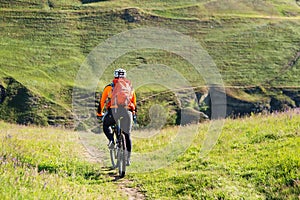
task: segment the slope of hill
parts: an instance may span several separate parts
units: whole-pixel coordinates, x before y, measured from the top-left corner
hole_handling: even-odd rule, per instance
[[[59,0],[35,1],[21,0],[17,1],[1,1],[0,6],[1,23],[0,56],[0,84],[7,90],[8,98],[3,98],[3,102],[0,107],[2,113],[1,118],[15,121],[26,116],[22,123],[57,124],[69,125],[73,117],[71,101],[72,97],[72,88],[81,86],[73,84],[77,73],[86,56],[100,43],[113,36],[124,31],[140,27],[154,26],[178,31],[193,38],[210,54],[217,66],[227,89],[229,107],[237,110],[229,109],[228,116],[232,111],[236,114],[243,110],[248,113],[264,107],[270,110],[299,106],[299,54],[300,34],[299,17],[300,9],[294,1],[275,0],[271,1],[243,0],[235,1],[231,0],[225,1],[116,1],[63,1]],[[160,51],[146,49],[141,51],[128,53],[117,60],[106,70],[99,84],[99,91],[103,88],[104,84],[111,79],[112,70],[118,66],[125,66],[128,70],[143,64],[164,64],[173,68],[186,78],[200,93],[206,87],[203,79],[190,64],[176,55]],[[25,95],[33,96],[30,101],[38,105],[36,109],[29,109],[20,115],[15,105],[21,102],[11,102],[16,94],[24,95],[21,89],[10,90],[12,82],[20,83],[20,88],[25,88]],[[42,110],[39,119],[32,119],[32,115],[36,115],[38,110]],[[149,95],[141,87],[139,97]],[[246,109],[244,104],[248,105],[252,109]],[[30,107],[30,103],[25,104]]]
[[[299,144],[300,140],[299,133],[299,120],[300,114],[299,109],[291,112],[273,114],[269,116],[265,115],[254,115],[250,117],[234,120],[226,120],[220,137],[216,145],[208,155],[204,156],[200,154],[202,145],[209,126],[209,124],[203,124],[199,126],[199,134],[196,135],[192,144],[182,156],[178,157],[175,162],[167,167],[159,169],[155,171],[142,173],[133,173],[129,176],[134,179],[138,185],[144,189],[150,198],[159,199],[295,199],[299,198],[300,190],[299,178],[300,174]],[[145,152],[150,152],[163,147],[165,143],[169,143],[171,138],[158,136],[159,139],[150,138],[147,142],[134,141],[136,151]],[[139,166],[137,164],[132,167]]]
[[[126,182],[112,181],[116,171],[109,170],[98,156],[100,154],[107,154],[106,139],[102,134],[97,134],[73,132],[59,129],[11,125],[0,121],[0,178],[1,182],[0,195],[1,199],[87,199],[124,199],[126,195],[119,185],[129,188],[137,188],[149,199],[298,199],[300,192],[300,164],[299,127],[300,113],[299,109],[291,112],[254,116],[233,120],[229,119],[225,120],[222,133],[215,147],[205,156],[201,156],[200,151],[210,123],[198,125],[198,131],[188,149],[167,166],[149,172],[140,168],[141,160],[134,158],[125,179],[131,180]],[[135,153],[145,153],[155,151],[170,143],[177,131],[175,127],[166,129],[152,137],[145,139],[133,138],[133,148]],[[147,166],[149,161],[145,160],[142,166]],[[189,126],[185,126],[184,129],[190,130]],[[86,150],[81,144],[85,144]],[[169,159],[165,157],[165,162]]]

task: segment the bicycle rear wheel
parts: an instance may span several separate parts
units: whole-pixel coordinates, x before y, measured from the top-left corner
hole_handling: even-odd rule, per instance
[[[118,154],[118,165],[119,175],[122,179],[125,175],[126,169],[126,145],[125,138],[124,134],[121,134],[120,141],[121,139],[120,144],[121,142]]]

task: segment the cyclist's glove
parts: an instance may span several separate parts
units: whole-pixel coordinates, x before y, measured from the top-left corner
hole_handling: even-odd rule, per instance
[[[137,115],[135,113],[133,116],[133,120],[136,125],[137,122]]]
[[[102,122],[104,118],[104,114],[102,113],[97,113],[97,119],[101,122]]]
[[[98,116],[97,115],[97,120],[100,121],[102,121],[102,117]]]

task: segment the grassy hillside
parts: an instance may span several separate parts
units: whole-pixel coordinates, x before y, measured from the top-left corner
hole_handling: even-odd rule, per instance
[[[228,88],[237,87],[245,88],[259,86],[266,89],[264,93],[256,94],[255,99],[260,102],[271,95],[282,95],[281,89],[286,87],[299,89],[299,63],[298,58],[300,41],[299,8],[294,1],[275,0],[263,1],[230,0],[226,1],[136,1],[131,0],[113,1],[64,1],[60,0],[34,1],[21,0],[17,1],[1,1],[0,6],[1,25],[0,54],[0,83],[7,88],[6,78],[11,77],[28,90],[32,96],[38,96],[44,102],[41,107],[48,107],[46,113],[53,112],[59,114],[55,117],[70,118],[72,88],[81,86],[73,84],[81,64],[89,53],[99,44],[109,38],[124,31],[140,27],[160,27],[178,31],[193,38],[209,53],[216,64],[222,76],[223,81]],[[112,64],[101,78],[99,85],[99,92],[110,79],[113,69],[122,65],[128,70],[143,64],[164,64],[176,70],[188,80],[191,85],[200,88],[205,86],[203,79],[206,75],[199,75],[191,64],[176,55],[160,50],[144,50],[131,52],[121,57]],[[247,100],[241,92],[235,91],[235,98]],[[140,96],[148,95],[147,89],[139,88]],[[269,92],[270,87],[280,87],[280,89]],[[50,110],[49,104],[56,104]],[[68,113],[64,117],[59,113]],[[46,114],[42,116],[47,118]]]
[[[200,124],[197,132],[190,147],[172,163],[167,166],[150,172],[136,173],[140,160],[133,158],[133,163],[126,178],[133,181],[127,183],[126,187],[139,188],[145,195],[147,199],[298,199],[300,194],[300,186],[299,182],[300,172],[299,124],[300,116],[299,110],[296,111],[268,116],[262,115],[234,120],[226,119],[221,136],[212,151],[204,157],[200,156],[200,150],[209,124]],[[56,129],[18,126],[0,122],[0,176],[1,184],[0,195],[1,199],[30,199],[34,198],[43,199],[55,199],[59,198],[68,199],[125,199],[125,193],[117,187],[120,181],[113,182],[110,173],[116,174],[116,171],[108,171],[104,164],[91,161],[86,151],[94,152],[94,161],[100,151],[107,154],[105,137],[101,135],[85,133],[82,134]],[[146,140],[133,138],[133,146],[134,152],[149,152],[163,147],[170,142],[176,132],[176,128],[167,128],[161,133]],[[82,143],[88,148],[83,148]],[[146,167],[148,163],[143,163]]]

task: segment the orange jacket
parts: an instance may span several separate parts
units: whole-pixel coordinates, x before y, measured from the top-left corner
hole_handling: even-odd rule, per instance
[[[111,109],[111,101],[113,86],[114,83],[115,85],[118,79],[114,79],[112,83],[106,86],[103,91],[101,97],[99,104],[97,115],[98,116],[102,116],[102,114],[104,111],[105,106],[106,104],[106,109],[107,111],[110,107]],[[132,111],[136,112],[136,95],[134,91],[132,96],[131,101],[128,106],[128,109]]]

